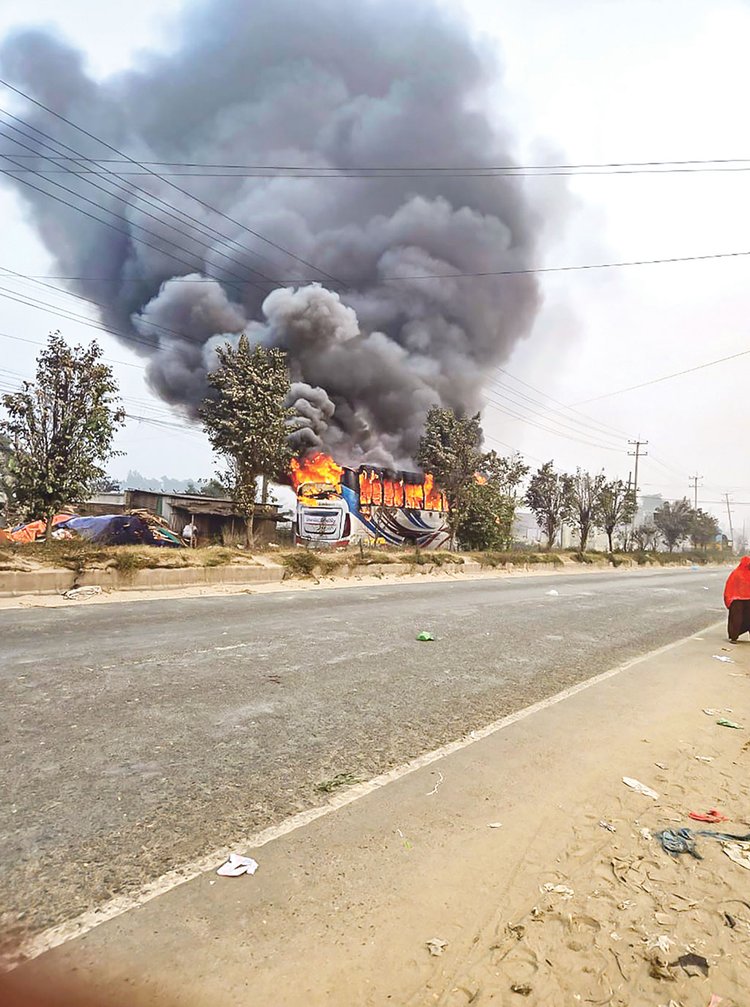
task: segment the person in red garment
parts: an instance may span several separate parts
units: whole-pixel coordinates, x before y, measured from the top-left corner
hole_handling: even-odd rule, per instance
[[[724,592],[724,601],[728,611],[728,626],[727,630],[729,639],[732,643],[736,643],[740,635],[746,632],[750,632],[750,556],[741,558],[739,565],[732,571],[727,580]]]

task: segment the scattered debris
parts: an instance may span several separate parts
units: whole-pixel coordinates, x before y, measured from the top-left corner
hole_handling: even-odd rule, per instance
[[[721,711],[718,709],[708,708],[704,708],[703,713],[708,716],[714,717],[718,715]]]
[[[737,921],[730,913],[724,912],[724,916],[727,927],[728,925],[731,929],[735,929],[737,925]]]
[[[615,931],[610,932],[610,939],[614,940],[612,941],[618,942],[622,940],[621,936]]]
[[[686,853],[697,859],[702,859],[702,856],[698,853],[692,831],[686,827],[676,830],[669,829],[656,833],[656,838],[660,843],[665,852],[675,857],[680,855]]]
[[[515,937],[515,939],[519,941],[522,940],[525,934],[525,926],[521,924],[512,925],[508,923],[507,928],[508,932]]]
[[[715,994],[711,994],[711,999],[707,1007],[718,1007],[723,1002],[723,998],[722,998]]]
[[[642,827],[639,831],[640,836],[644,839],[650,841],[653,837],[651,830],[646,827]]]
[[[431,956],[438,956],[442,955],[444,949],[448,946],[448,942],[438,938],[433,938],[426,942],[426,944]]]
[[[532,993],[532,986],[525,984],[512,984],[510,988],[512,992],[513,992],[522,996],[527,997]]]
[[[488,827],[492,829],[498,829],[502,827],[502,823],[500,822],[491,822],[493,823],[489,823]]]
[[[735,663],[733,659],[727,656],[714,654],[712,655],[713,659],[717,660],[723,663]]]
[[[668,766],[667,765],[660,762],[654,762],[656,763],[654,765],[658,768],[662,770],[667,770]]]
[[[103,594],[102,586],[94,585],[69,589],[63,593],[63,598],[70,600],[81,600]]]
[[[222,866],[217,869],[216,873],[221,876],[226,877],[236,877],[245,874],[254,875],[260,865],[252,858],[246,857],[231,852],[228,859]]]
[[[656,791],[635,779],[623,776],[622,781],[625,785],[639,793],[657,800],[659,796]]]
[[[400,828],[396,830],[403,843],[404,848],[408,853],[413,847],[413,845]]]
[[[674,981],[675,977],[668,967],[667,963],[658,951],[653,951],[647,959],[650,963],[649,974],[652,978]]]
[[[552,589],[547,592],[546,593],[547,596],[555,597],[559,596],[559,593],[556,589]]]
[[[716,721],[717,725],[724,727],[729,728],[740,730],[744,729],[741,725],[733,721],[729,720],[725,718],[721,718]]]
[[[746,869],[750,870],[750,851],[746,845],[740,845],[739,843],[723,842],[722,847],[726,855],[734,862]]]
[[[672,946],[673,942],[668,936],[660,934],[644,938],[648,951],[657,950],[667,954]]]
[[[695,755],[695,760],[705,763],[710,763],[714,761],[714,757]]]
[[[362,782],[352,774],[347,772],[338,774],[331,779],[317,784],[314,788],[319,792],[329,794],[342,787],[351,786]]]
[[[570,888],[564,885],[548,882],[541,886],[540,891],[544,893],[553,893],[560,894],[564,900],[569,900],[575,895],[574,891]]]
[[[428,631],[421,631],[416,635],[416,640],[422,642],[433,641],[437,640],[434,634]]]
[[[675,967],[680,966],[688,976],[708,976],[709,968],[709,963],[705,957],[692,952],[680,956],[676,961],[670,963],[670,967]]]
[[[696,821],[713,824],[716,824],[730,820],[727,817],[714,808],[704,813],[696,812],[689,812],[689,818]]]
[[[438,777],[439,777],[434,786],[432,790],[425,795],[427,796],[431,796],[437,793],[439,787],[442,783],[444,779],[442,772],[438,771]]]
[[[598,824],[602,828],[612,833],[616,832],[616,827],[615,825],[604,820],[600,820]]]

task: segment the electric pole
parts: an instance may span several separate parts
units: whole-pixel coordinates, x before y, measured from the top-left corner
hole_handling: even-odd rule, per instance
[[[698,508],[698,491],[699,481],[703,478],[697,473],[689,478],[690,487],[694,492],[694,509],[697,510]]]
[[[734,545],[734,541],[732,519],[729,496],[729,492],[724,494],[726,502],[730,534],[729,539],[729,546],[733,549]]]
[[[634,528],[636,519],[635,512],[637,508],[638,477],[639,463],[640,458],[648,455],[648,453],[641,450],[643,447],[648,445],[649,441],[630,440],[627,442],[635,447],[635,451],[628,451],[628,456],[634,456],[635,460],[634,467],[633,494],[633,498],[635,505],[633,521]]]

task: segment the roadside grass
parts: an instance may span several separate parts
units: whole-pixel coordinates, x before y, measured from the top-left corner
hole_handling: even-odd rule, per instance
[[[92,570],[113,569],[126,576],[133,576],[141,569],[180,569],[190,567],[216,567],[233,564],[256,565],[252,555],[244,551],[220,546],[208,546],[196,549],[175,549],[163,547],[130,545],[116,546],[101,546],[82,540],[54,540],[48,545],[43,542],[5,546],[0,552],[0,570],[24,570],[50,568],[60,568],[72,570],[77,574]]]
[[[330,794],[343,787],[354,786],[362,781],[349,772],[339,773],[339,774],[328,780],[320,782],[315,786],[315,790],[320,793]]]
[[[509,550],[507,551],[489,551],[470,554],[483,566],[494,567],[517,566],[524,567],[528,565],[542,565],[563,566],[563,561],[557,553],[551,552],[540,552],[542,553]]]

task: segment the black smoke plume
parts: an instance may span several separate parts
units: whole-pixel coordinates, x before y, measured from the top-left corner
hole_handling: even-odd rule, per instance
[[[429,406],[437,403],[474,411],[485,376],[529,332],[539,301],[533,276],[387,281],[386,277],[519,270],[532,266],[540,224],[516,179],[455,177],[444,171],[389,178],[241,177],[205,168],[200,177],[176,177],[164,162],[303,167],[468,167],[513,164],[513,136],[496,99],[489,119],[487,89],[498,84],[499,68],[491,50],[456,16],[428,0],[219,0],[188,5],[170,53],[144,58],[137,68],[99,82],[87,75],[81,55],[48,31],[23,30],[6,39],[0,52],[3,73],[15,86],[140,162],[162,162],[145,173],[131,163],[103,162],[97,174],[12,175],[8,180],[26,200],[30,217],[55,261],[55,272],[70,277],[74,291],[101,304],[102,322],[131,337],[127,344],[147,358],[148,381],[156,393],[192,417],[205,395],[216,342],[246,331],[251,339],[287,349],[298,417],[292,424],[295,447],[327,449],[343,462],[409,465]],[[14,106],[21,119],[89,158],[117,158],[115,153],[28,102]],[[53,151],[2,124],[2,148],[15,151],[11,139],[48,155]],[[110,228],[23,184],[22,178],[111,222]],[[26,156],[23,166],[49,172],[51,161]],[[80,171],[81,161],[57,161],[53,167]]]

